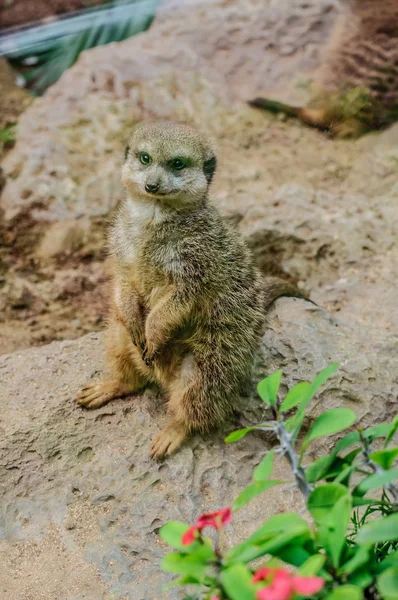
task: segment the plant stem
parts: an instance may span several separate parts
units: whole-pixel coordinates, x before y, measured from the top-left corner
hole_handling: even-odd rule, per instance
[[[276,428],[276,434],[280,442],[281,450],[282,454],[287,460],[293,472],[297,486],[301,492],[306,503],[313,488],[306,480],[305,473],[299,462],[299,457],[295,451],[291,442],[291,436],[286,430],[283,423],[277,421]]]

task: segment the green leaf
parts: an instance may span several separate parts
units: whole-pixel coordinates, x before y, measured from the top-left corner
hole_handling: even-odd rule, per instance
[[[181,575],[189,576],[201,580],[204,576],[209,565],[209,561],[215,560],[215,555],[213,549],[210,545],[205,544],[200,546],[195,550],[191,551],[189,554],[185,554],[178,552],[168,553],[163,559],[161,565],[163,570]]]
[[[240,494],[233,504],[232,510],[237,511],[251,500],[263,492],[270,488],[275,486],[286,482],[279,480],[269,480],[265,481],[257,481],[251,484],[246,488]]]
[[[256,589],[252,582],[252,574],[247,567],[241,564],[236,564],[221,572],[221,582],[228,596],[232,600],[255,600],[256,596]]]
[[[361,588],[351,585],[343,585],[333,590],[330,594],[326,596],[325,600],[363,600],[363,594]]]
[[[304,420],[306,407],[322,385],[337,369],[339,365],[337,363],[333,363],[318,373],[314,380],[310,385],[310,389],[306,398],[301,401],[299,409],[295,415],[286,422],[286,429],[290,432],[295,431],[295,437],[298,433]]]
[[[354,555],[347,561],[343,564],[339,570],[339,574],[345,574],[349,575],[367,563],[370,555],[370,551],[368,547],[364,546],[354,546]]]
[[[351,496],[347,493],[340,497],[335,504],[328,515],[324,515],[322,519],[318,524],[319,528],[319,538],[327,553],[331,558],[333,566],[336,568],[339,566],[341,554],[346,543],[346,535],[347,529],[350,519],[352,504]]]
[[[283,547],[282,549],[279,549],[277,555],[279,559],[288,564],[295,566],[299,568],[311,557],[311,553],[300,545],[294,543]]]
[[[292,388],[289,391],[287,395],[282,403],[280,407],[280,412],[285,412],[299,405],[307,398],[310,393],[311,389],[311,384],[307,382],[300,382]]]
[[[282,533],[277,534],[255,543],[250,544],[246,542],[238,547],[235,547],[230,562],[237,562],[250,563],[258,558],[266,555],[277,556],[287,547],[293,545],[304,545],[311,537],[309,530],[307,525],[297,525]]]
[[[299,571],[300,575],[310,577],[308,576],[313,576],[317,575],[324,565],[327,556],[320,554],[315,554],[308,559],[300,568]]]
[[[226,437],[225,440],[226,443],[232,443],[238,441],[244,437],[247,433],[251,432],[254,428],[255,427],[246,427],[248,428],[241,429],[233,432]]]
[[[380,542],[393,541],[398,540],[398,513],[395,513],[381,519],[376,519],[364,525],[358,533],[356,540],[358,544],[375,544]]]
[[[356,415],[351,409],[345,408],[337,408],[328,410],[323,413],[316,419],[304,440],[302,447],[302,453],[306,450],[310,442],[314,439],[334,434],[351,426],[356,420]]]
[[[311,384],[311,398],[316,394],[319,389],[332,374],[338,369],[339,365],[338,363],[333,363],[327,367],[319,372]]]
[[[344,436],[344,437],[340,439],[335,448],[334,452],[337,454],[355,443],[358,443],[360,440],[360,436],[358,431],[352,431]]]
[[[398,455],[398,448],[387,448],[382,450],[373,452],[369,457],[372,460],[378,464],[384,469],[387,470],[391,468],[394,462]]]
[[[394,567],[386,570],[378,577],[377,582],[377,588],[380,594],[384,600],[398,600],[398,568]]]
[[[282,371],[280,370],[273,374],[263,380],[258,384],[257,389],[259,395],[263,401],[267,404],[271,406],[276,406],[277,395],[279,388]]]
[[[354,490],[352,495],[361,496],[365,495],[368,491],[384,487],[398,479],[398,469],[393,469],[383,473],[379,473],[366,477]]]
[[[265,422],[265,423],[238,430],[233,432],[227,436],[224,441],[227,443],[230,443],[238,441],[243,438],[246,434],[254,430],[259,430],[272,427],[273,426],[270,422]]]
[[[391,423],[391,428],[386,438],[385,445],[386,448],[390,442],[393,438],[398,428],[398,415],[396,415],[393,420],[392,425]]]
[[[324,478],[327,474],[334,460],[334,455],[332,454],[329,456],[321,457],[305,467],[305,472],[306,480],[310,483],[314,483]]]
[[[293,535],[292,539],[302,534],[309,534],[308,525],[304,519],[295,513],[285,513],[270,518],[260,527],[244,542],[232,548],[227,552],[226,557],[229,560],[243,560],[242,556],[248,549],[250,552],[256,547],[260,547],[269,542],[277,539],[279,547],[281,542],[280,536],[288,532]]]
[[[274,450],[271,450],[266,454],[257,467],[253,470],[253,481],[263,481],[267,479],[271,474],[273,470],[273,466]]]
[[[342,497],[347,495],[347,488],[341,484],[333,483],[319,485],[319,486],[314,489],[309,498],[307,506],[308,509],[317,524],[321,523],[323,519],[328,516],[338,500]]]
[[[383,423],[378,425],[368,428],[362,432],[363,437],[371,444],[375,439],[388,436],[391,429],[392,425],[391,423]]]
[[[181,522],[175,521],[170,521],[161,528],[159,532],[161,539],[171,546],[178,549],[183,549],[185,548],[181,541],[182,537],[189,528],[187,524]]]

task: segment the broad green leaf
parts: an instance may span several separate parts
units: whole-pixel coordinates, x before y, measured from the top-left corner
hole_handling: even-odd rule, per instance
[[[305,474],[306,478],[309,483],[314,483],[325,477],[328,473],[329,469],[332,465],[334,461],[334,453],[328,456],[321,457],[305,467]]]
[[[208,561],[214,558],[214,553],[210,547],[206,546],[201,546],[198,551],[187,554],[184,554],[177,552],[167,554],[163,559],[161,565],[162,569],[166,571],[193,577],[199,580],[203,578],[208,568]]]
[[[315,439],[337,433],[351,426],[356,421],[356,415],[351,409],[345,408],[337,408],[328,410],[321,414],[315,421],[303,442],[302,449],[302,453],[306,450],[310,442]]]
[[[391,429],[392,425],[391,423],[384,423],[365,429],[362,433],[363,437],[368,440],[369,443],[372,443],[375,439],[388,436]]]
[[[306,549],[299,545],[293,543],[286,546],[279,550],[277,555],[279,559],[288,564],[295,566],[299,568],[312,556],[310,552]]]
[[[363,590],[364,589],[371,585],[374,580],[374,574],[370,573],[367,569],[367,567],[363,568],[365,569],[361,569],[353,573],[349,578],[349,583],[352,585],[357,586]]]
[[[384,469],[387,470],[391,468],[394,462],[398,455],[398,448],[385,448],[385,449],[378,451],[373,452],[369,457],[372,460],[378,464]]]
[[[279,388],[282,371],[280,370],[273,374],[263,380],[258,384],[257,389],[259,395],[263,401],[267,404],[271,406],[275,406],[276,404],[277,396]]]
[[[279,480],[269,480],[265,481],[257,481],[251,484],[243,490],[233,504],[232,509],[235,511],[241,508],[251,500],[263,492],[270,488],[275,486],[286,482]]]
[[[376,519],[364,525],[358,533],[356,540],[358,544],[375,544],[379,542],[393,541],[398,540],[398,513],[395,513],[381,519]]]
[[[348,495],[347,488],[340,484],[334,483],[320,485],[314,489],[309,498],[307,506],[308,509],[317,524],[321,523],[324,518],[328,516],[338,500],[342,497]]]
[[[381,562],[382,567],[387,568],[391,567],[398,568],[398,550],[396,550],[396,551],[389,554],[383,559],[382,564]]]
[[[292,388],[289,391],[282,403],[280,407],[280,412],[285,412],[299,405],[307,398],[310,393],[311,389],[311,384],[307,382],[300,382]]]
[[[248,428],[241,429],[233,432],[226,437],[225,440],[226,443],[232,443],[238,441],[243,438],[246,434],[252,431],[253,431],[254,427],[246,427]]]
[[[282,550],[293,544],[298,546],[306,544],[311,537],[307,524],[303,525],[297,525],[282,533],[272,536],[272,539],[259,540],[255,545],[246,543],[234,548],[231,558],[228,558],[229,562],[238,562],[249,563],[256,559],[266,555],[279,556]]]
[[[232,600],[256,600],[256,588],[252,582],[252,574],[247,567],[241,564],[236,564],[221,572],[221,582],[228,596]]]
[[[296,414],[286,422],[286,429],[290,432],[294,432],[294,436],[297,436],[304,420],[306,407],[322,385],[328,378],[332,374],[336,371],[339,365],[337,363],[333,363],[317,374],[317,375],[311,384],[309,392],[306,398],[300,402],[300,406]]]
[[[369,491],[374,489],[378,489],[384,487],[398,479],[398,469],[393,469],[382,473],[378,473],[369,476],[362,481],[353,491],[353,495],[359,496],[363,496]]]
[[[352,431],[344,436],[344,437],[340,439],[335,448],[334,452],[337,454],[355,443],[358,443],[360,440],[360,436],[358,431]]]
[[[257,545],[263,545],[264,543],[274,539],[285,532],[293,531],[308,532],[308,525],[304,519],[295,513],[285,513],[270,518],[261,526],[244,542],[236,546],[227,552],[226,558],[235,560],[247,549]]]
[[[161,528],[159,532],[160,537],[168,544],[173,547],[179,549],[184,549],[184,546],[181,541],[182,537],[189,528],[187,524],[181,522],[175,521],[170,521]]]
[[[396,415],[393,420],[392,425],[391,423],[391,428],[386,438],[385,445],[386,448],[390,442],[393,438],[398,428],[398,415]]]
[[[370,549],[365,546],[355,546],[354,548],[355,554],[347,561],[343,564],[339,570],[339,574],[344,574],[349,575],[359,568],[366,564],[368,562],[370,554]]]
[[[377,588],[383,600],[398,600],[398,568],[396,567],[385,570],[378,578],[377,581]]]
[[[329,513],[323,516],[321,521],[318,522],[319,534],[319,538],[327,553],[331,557],[332,563],[335,568],[339,566],[341,554],[346,543],[346,532],[350,519],[352,504],[351,496],[347,493],[339,498]]]
[[[313,576],[317,575],[324,565],[327,556],[320,554],[315,554],[308,559],[300,568],[299,571],[300,575],[310,577],[308,576]]]
[[[326,596],[325,600],[363,600],[363,594],[361,588],[351,585],[342,585],[335,589],[328,595]]]
[[[238,430],[233,432],[227,436],[224,441],[227,443],[230,443],[238,441],[243,438],[246,434],[254,430],[269,428],[273,426],[271,423],[267,422],[261,424],[253,426]]]
[[[339,365],[338,363],[332,363],[326,368],[319,372],[311,384],[311,391],[312,397],[328,378],[338,369]]]
[[[273,464],[274,450],[271,450],[266,454],[257,467],[253,470],[253,481],[263,481],[267,479],[271,474],[273,470]]]

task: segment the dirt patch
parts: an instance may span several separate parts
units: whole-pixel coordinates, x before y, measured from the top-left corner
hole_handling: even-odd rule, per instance
[[[21,25],[36,21],[43,19],[47,20],[68,13],[107,3],[113,4],[108,0],[36,0],[33,2],[30,0],[2,0],[0,8],[0,28],[4,28]]]

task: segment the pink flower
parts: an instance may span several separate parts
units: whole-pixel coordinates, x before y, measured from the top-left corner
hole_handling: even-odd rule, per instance
[[[211,596],[213,597],[209,600],[220,600],[218,596]]]
[[[203,514],[198,518],[197,522],[188,529],[182,537],[181,541],[183,545],[192,544],[195,540],[197,538],[196,533],[201,531],[206,527],[212,527],[218,530],[229,523],[232,517],[230,508],[226,508],[215,512]]]
[[[256,596],[258,600],[290,600],[294,594],[310,596],[320,591],[323,587],[325,583],[323,579],[319,577],[307,577],[296,575],[285,569],[264,567],[258,570],[253,577],[253,582],[256,583],[260,581],[268,581],[269,585],[259,590]]]

